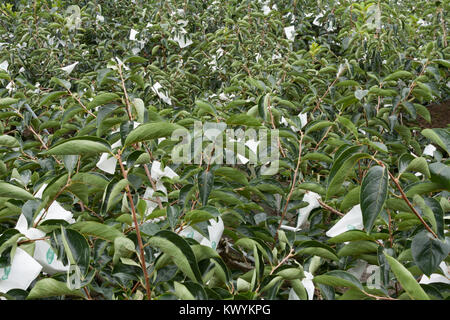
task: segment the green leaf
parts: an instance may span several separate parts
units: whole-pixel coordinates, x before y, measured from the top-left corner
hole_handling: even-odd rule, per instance
[[[248,184],[247,176],[241,171],[237,169],[230,167],[220,167],[214,171],[214,175],[217,175],[225,177],[232,181],[245,185],[249,185]]]
[[[380,239],[385,238],[390,236],[387,234],[377,233],[379,234],[373,233],[370,235],[362,231],[358,230],[350,230],[329,239],[328,242],[333,243],[341,243],[351,241],[365,240],[372,241],[377,238]]]
[[[429,139],[433,142],[440,146],[442,148],[449,154],[450,146],[450,134],[447,129],[439,128],[435,128],[433,129],[425,129],[421,131],[421,134]]]
[[[39,107],[51,104],[53,101],[68,93],[65,91],[54,91],[56,92],[52,92],[44,96],[39,104]]]
[[[282,277],[286,280],[289,280],[302,279],[305,277],[303,268],[301,266],[293,267],[289,267],[289,266],[285,268],[278,268],[276,274]]]
[[[423,174],[428,178],[430,177],[430,171],[426,159],[422,157],[416,157],[418,158],[413,158],[406,167],[402,171],[402,172],[409,171],[415,171],[419,172]]]
[[[364,240],[360,240],[358,241],[354,241],[350,242],[340,249],[338,253],[338,257],[352,256],[356,256],[361,254],[377,252],[378,246],[375,242]]]
[[[440,185],[444,189],[448,191],[450,191],[450,168],[449,166],[439,162],[429,164],[429,168],[431,177],[431,181]]]
[[[363,179],[360,194],[360,201],[364,227],[367,233],[370,233],[375,221],[382,209],[387,198],[388,184],[388,175],[386,167],[376,166],[372,166]]]
[[[429,123],[431,123],[431,115],[428,109],[424,106],[420,104],[415,103],[414,106],[417,113],[418,114]]]
[[[383,252],[393,272],[403,288],[410,297],[415,300],[430,300],[429,296],[425,292],[420,285],[415,279],[409,270],[405,268],[402,264],[392,257],[385,252]]]
[[[232,126],[238,126],[242,125],[249,126],[261,126],[261,121],[258,119],[249,115],[242,113],[240,114],[236,114],[231,116],[226,120],[226,124]]]
[[[208,113],[212,115],[216,115],[217,113],[216,109],[215,108],[211,103],[201,100],[196,100],[195,103],[201,112],[202,113]]]
[[[385,82],[393,80],[404,79],[408,79],[413,77],[412,73],[402,70],[393,73],[384,78],[383,82]]]
[[[412,256],[416,265],[428,276],[436,270],[441,262],[448,256],[450,249],[450,245],[440,240],[435,238],[432,234],[425,230],[414,236],[411,245],[411,250]]]
[[[59,142],[43,153],[49,155],[91,155],[99,153],[110,153],[110,147],[108,143],[103,139],[95,137],[87,136],[82,137],[78,137],[72,138]]]
[[[365,158],[371,158],[370,154],[363,153],[359,153],[362,147],[358,146],[350,146],[339,154],[338,158],[334,162],[330,170],[328,178],[328,182],[327,193],[326,197],[327,199],[336,194],[339,189],[357,162],[359,160]]]
[[[20,147],[20,145],[16,138],[13,137],[8,135],[0,135],[0,146],[3,146],[11,148]]]
[[[76,155],[66,155],[64,156],[63,157],[63,162],[65,167],[69,174],[72,174],[73,170],[75,167],[78,161],[78,156]]]
[[[301,160],[303,161],[305,160],[309,160],[322,161],[328,163],[332,163],[333,161],[330,157],[324,154],[316,152],[309,152],[303,156]]]
[[[196,300],[194,296],[186,287],[186,286],[179,282],[175,281],[174,283],[174,287],[175,293],[178,298],[182,300]]]
[[[119,100],[120,98],[121,97],[114,93],[103,93],[94,97],[92,101],[87,105],[87,108],[90,109],[94,108],[98,106],[106,104],[116,100]]]
[[[0,98],[0,108],[5,107],[18,102],[20,100],[16,99],[7,97],[5,98]]]
[[[166,254],[171,257],[174,263],[178,266],[180,270],[192,280],[196,282],[202,283],[202,278],[199,270],[197,261],[193,252],[191,248],[187,242],[183,238],[172,232],[166,230],[162,230],[150,239],[148,243],[151,246],[157,247],[161,250]]]
[[[184,128],[176,124],[171,123],[167,122],[151,122],[153,123],[148,123],[140,125],[129,133],[125,140],[124,146],[128,146],[135,143],[169,136],[176,130],[179,129],[185,130]]]
[[[72,290],[67,287],[66,283],[50,278],[46,278],[38,281],[31,290],[29,294],[26,299],[28,300],[48,298],[52,297],[65,296],[73,296],[77,297],[84,298],[84,296],[81,290]]]
[[[315,131],[321,130],[325,128],[329,127],[333,125],[333,122],[329,121],[320,121],[316,123],[315,123],[310,126],[308,126],[305,132],[305,134],[308,134]]]
[[[61,79],[54,77],[53,76],[50,80],[50,82],[52,82],[68,90],[70,90],[71,87],[71,83],[69,81]]]
[[[348,130],[352,132],[355,138],[358,139],[358,132],[356,127],[352,121],[346,117],[338,116],[337,118],[340,124],[347,128]]]
[[[123,233],[111,226],[101,223],[93,221],[80,221],[71,225],[70,228],[76,230],[82,234],[86,236],[91,236],[113,242],[117,237],[123,237]]]
[[[326,273],[322,275],[315,276],[313,280],[314,283],[318,283],[335,287],[347,287],[356,289],[363,290],[363,287],[357,278],[351,274],[345,271],[338,270],[334,270]]]
[[[344,197],[340,205],[340,210],[343,211],[347,211],[347,209],[351,208],[356,205],[360,203],[360,191],[361,187],[357,186],[349,191]]]
[[[184,219],[185,221],[190,223],[191,224],[195,224],[203,221],[207,221],[215,217],[210,213],[206,211],[202,210],[193,210],[186,213]]]
[[[435,192],[443,189],[441,185],[430,181],[418,181],[420,182],[413,183],[407,186],[404,190],[407,197],[412,197],[417,194],[422,194],[426,193]]]
[[[122,190],[126,188],[129,184],[129,181],[126,179],[122,179],[116,183],[112,189],[108,199],[106,211],[108,212],[112,207],[118,203],[119,203],[122,198]]]
[[[308,247],[310,248],[305,248],[298,251],[297,254],[308,254],[314,256],[323,257],[321,258],[329,259],[333,261],[338,262],[339,260],[335,253],[331,252],[331,251],[324,248],[318,247]]]
[[[0,197],[15,199],[22,200],[34,200],[35,198],[29,193],[27,191],[8,183],[0,181]]]
[[[200,200],[204,207],[207,203],[208,199],[213,187],[214,181],[214,174],[210,171],[203,171],[200,175],[198,181],[199,188]]]
[[[144,120],[145,110],[145,106],[143,100],[139,98],[136,98],[131,101],[131,103],[132,105],[136,111],[137,115],[137,121],[141,123],[142,123],[146,120]]]
[[[133,241],[123,236],[119,236],[121,237],[116,237],[114,240],[114,248],[113,263],[114,265],[118,263],[119,262],[121,258],[129,258],[135,251],[135,245]]]
[[[89,270],[90,252],[90,248],[88,243],[84,236],[77,231],[70,229],[66,229],[61,226],[61,234],[66,254],[71,265],[74,264],[79,266],[82,274],[86,275]]]

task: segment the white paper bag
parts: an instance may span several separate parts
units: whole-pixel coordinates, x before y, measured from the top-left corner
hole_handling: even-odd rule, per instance
[[[21,248],[17,248],[10,267],[0,268],[0,292],[5,293],[12,289],[19,289],[26,290],[34,279],[36,279],[41,271],[42,267],[39,263],[34,260],[30,255]]]
[[[333,237],[350,230],[362,230],[363,228],[362,212],[359,204],[355,206],[330,229],[326,234],[329,237]]]
[[[424,284],[434,283],[438,282],[442,282],[448,284],[450,284],[450,268],[443,260],[440,265],[439,265],[444,275],[443,275],[436,273],[431,274],[430,277],[423,275],[419,283]]]
[[[69,270],[69,265],[64,265],[61,261],[57,260],[57,256],[51,247],[47,240],[35,240],[35,247],[33,257],[42,267],[43,271],[51,275],[58,272],[63,272]],[[29,239],[31,240],[38,239],[45,237],[45,233],[39,229],[33,228],[28,228],[26,219],[23,213],[19,218],[15,228]]]
[[[307,190],[302,200],[309,203],[308,206],[300,209],[299,210],[297,222],[297,228],[300,228],[307,220],[311,211],[316,208],[320,207],[318,200],[322,197],[318,194]]]
[[[217,222],[214,218],[209,220],[210,225],[208,228],[209,239],[206,238],[201,234],[193,228],[189,226],[183,229],[179,234],[180,236],[188,238],[193,238],[202,245],[210,247],[215,250],[216,250],[218,244],[223,234],[224,229],[224,225],[223,220],[219,217]]]

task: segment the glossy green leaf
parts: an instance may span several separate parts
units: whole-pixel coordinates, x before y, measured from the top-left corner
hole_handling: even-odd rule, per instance
[[[425,292],[420,285],[416,280],[408,269],[407,269],[399,262],[396,259],[385,253],[384,254],[390,266],[396,277],[406,292],[412,299],[417,300],[430,300],[429,296]]]
[[[363,179],[362,182],[360,194],[360,201],[364,227],[367,232],[370,233],[376,219],[380,213],[383,207],[387,197],[388,185],[388,171],[386,167],[376,166],[372,166]]]
[[[425,230],[414,236],[411,245],[411,251],[414,261],[419,268],[428,276],[436,270],[443,259],[447,257],[450,251],[450,243],[446,243],[440,240],[435,238],[432,234]]]

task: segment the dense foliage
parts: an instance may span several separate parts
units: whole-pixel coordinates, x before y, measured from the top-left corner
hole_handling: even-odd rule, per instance
[[[450,127],[422,129],[417,120],[431,121],[428,104],[448,100],[450,55],[447,32],[449,3],[445,1],[400,1],[296,0],[274,1],[149,0],[119,1],[9,0],[0,4],[0,295],[7,299],[443,299],[449,299],[449,253]],[[267,163],[258,158],[257,164],[217,164],[206,156],[198,163],[176,163],[171,156],[178,143],[170,138],[175,129],[185,128],[192,134],[197,121],[219,131],[226,140],[225,128],[250,130],[266,128],[276,137],[279,169],[269,175],[264,170]],[[237,155],[235,147],[224,151],[241,159],[256,151],[248,141],[236,139],[234,146],[241,146],[245,152]],[[202,140],[204,146],[217,153],[211,141]]]

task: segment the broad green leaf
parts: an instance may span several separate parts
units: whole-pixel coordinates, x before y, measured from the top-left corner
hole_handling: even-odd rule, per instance
[[[306,129],[305,134],[308,134],[315,131],[321,130],[325,128],[329,127],[333,125],[333,122],[327,121],[320,121],[316,123],[312,123],[310,127],[309,125]]]
[[[435,198],[431,198],[427,197],[425,198],[424,199],[424,203],[426,207],[426,210],[424,210],[427,215],[432,223],[432,228],[441,239],[445,239],[444,238],[445,231],[444,212],[439,202]]]
[[[331,260],[337,262],[339,261],[339,258],[332,252],[324,248],[318,247],[308,247],[310,248],[305,248],[298,251],[297,254],[308,254],[314,256],[316,256]]]
[[[383,81],[385,82],[393,80],[404,79],[409,79],[413,77],[412,73],[402,70],[393,73],[384,78]]]
[[[405,187],[404,190],[407,197],[412,197],[417,194],[418,195],[424,194],[426,193],[435,192],[441,190],[443,190],[443,188],[440,184],[429,181],[418,181],[420,182],[413,183]]]
[[[104,105],[113,101],[119,100],[120,98],[117,94],[113,93],[101,93],[103,94],[96,95],[93,99],[87,106],[87,108],[91,109],[101,105]]]
[[[16,99],[7,97],[5,98],[0,98],[0,108],[5,107],[18,102],[20,100]]]
[[[436,162],[429,165],[429,168],[431,177],[431,181],[440,185],[444,189],[448,191],[450,191],[450,167],[440,162]]]
[[[425,129],[421,131],[422,135],[426,137],[438,145],[442,148],[448,153],[446,154],[450,154],[450,134],[447,129],[441,128],[435,128],[433,129]]]
[[[321,161],[328,163],[332,163],[333,161],[330,157],[324,154],[316,152],[310,152],[302,156],[302,161],[306,160],[310,160]]]
[[[373,233],[370,235],[362,231],[358,230],[350,230],[329,239],[328,242],[333,243],[341,243],[349,241],[353,241],[364,240],[372,241],[375,239],[385,239],[389,237],[389,235],[388,234],[378,233]]]
[[[415,300],[430,300],[429,296],[425,292],[420,285],[415,279],[409,270],[407,269],[399,262],[396,259],[385,253],[384,254],[388,262],[398,281],[399,281],[403,288],[410,297]]]
[[[307,190],[312,191],[321,195],[325,195],[326,191],[326,190],[324,187],[317,183],[311,182],[306,182],[304,183],[298,184],[294,190],[299,190],[297,189],[303,190]]]
[[[181,129],[185,130],[184,128],[178,125],[172,123],[166,122],[155,122],[151,123],[148,123],[140,125],[129,133],[125,140],[124,146],[128,146],[135,143],[169,136],[177,129]]]
[[[370,233],[375,221],[382,209],[387,198],[388,184],[388,173],[386,167],[376,166],[372,166],[363,179],[362,182],[360,194],[360,201],[364,227],[367,233]]]
[[[191,224],[195,224],[203,221],[207,221],[215,217],[210,213],[206,211],[202,210],[193,210],[186,213],[184,219],[185,221],[190,223]]]
[[[200,114],[203,113],[208,113],[212,115],[216,115],[217,113],[217,112],[215,108],[211,103],[201,100],[196,100],[195,103],[201,112]]]
[[[208,199],[213,187],[214,181],[214,174],[210,171],[206,171],[206,170],[199,175],[198,184],[200,197],[200,201],[204,207],[207,203]]]
[[[432,234],[425,230],[414,236],[411,245],[411,251],[414,261],[419,268],[428,276],[436,270],[441,262],[448,256],[450,249],[450,244],[435,238]]]
[[[370,154],[363,153],[359,153],[361,148],[358,146],[352,146],[343,151],[339,156],[334,162],[330,171],[328,178],[328,182],[327,193],[326,197],[327,199],[334,195],[339,189],[357,162],[359,160],[365,158],[371,158]]]
[[[110,147],[108,143],[104,140],[96,137],[86,136],[82,137],[78,137],[72,138],[59,142],[43,153],[49,155],[91,155],[99,153],[110,153]]]
[[[186,286],[179,282],[175,281],[174,284],[175,293],[178,298],[182,300],[196,300],[196,298],[192,294],[186,287]]]
[[[276,274],[282,277],[287,280],[303,279],[305,277],[304,273],[303,268],[299,266],[295,267],[289,267],[289,266],[285,268],[278,268]]]
[[[114,247],[113,264],[117,264],[120,260],[122,258],[129,258],[135,251],[135,245],[133,241],[123,236],[119,236],[114,239]]]
[[[378,246],[375,242],[371,241],[363,240],[357,240],[359,241],[354,241],[350,242],[340,249],[338,253],[338,257],[352,256],[356,256],[361,254],[377,252]]]
[[[360,290],[363,290],[363,287],[357,278],[351,274],[345,271],[338,270],[334,270],[326,273],[322,275],[315,276],[313,280],[314,283],[318,283],[335,287],[345,287],[352,288]]]
[[[3,146],[11,148],[20,147],[20,145],[16,138],[13,137],[8,135],[0,135],[0,147]]]
[[[35,199],[30,193],[23,189],[9,183],[4,182],[0,180],[0,197],[2,197],[21,200],[33,200]]]
[[[150,239],[148,243],[151,246],[157,247],[170,257],[183,273],[189,277],[193,281],[197,282],[202,283],[202,279],[195,256],[191,248],[187,242],[183,238],[172,232],[166,230],[162,230]]]
[[[54,91],[56,92],[52,92],[44,96],[39,104],[39,106],[43,106],[51,104],[53,101],[68,93],[65,91]]]
[[[123,233],[111,226],[101,223],[93,221],[80,221],[71,225],[70,228],[76,230],[82,234],[86,236],[91,236],[113,242],[117,237],[122,237]]]
[[[139,98],[136,98],[132,100],[131,103],[135,110],[137,114],[137,121],[141,123],[142,123],[146,120],[144,120],[145,110],[145,106],[143,100]]]
[[[126,179],[122,179],[116,183],[112,189],[108,199],[106,210],[107,211],[109,211],[112,207],[118,203],[119,203],[122,198],[122,191],[129,185],[129,181]]]
[[[357,186],[349,191],[344,197],[340,205],[340,210],[342,211],[346,211],[356,205],[360,203],[360,192],[361,186]]]
[[[232,181],[235,181],[239,183],[244,185],[248,185],[248,183],[247,176],[241,171],[237,169],[230,167],[220,167],[214,171],[214,175],[217,175],[225,177]]]
[[[31,290],[29,294],[26,299],[29,300],[48,298],[52,297],[67,296],[72,296],[81,298],[85,298],[83,294],[80,289],[72,290],[67,287],[66,283],[51,278],[47,278],[38,281]]]
[[[65,251],[69,260],[70,264],[78,265],[82,273],[82,274],[86,275],[89,270],[90,254],[90,248],[86,238],[77,231],[70,229],[66,229],[61,226],[61,233]]]
[[[422,157],[419,157],[412,159],[407,166],[402,172],[409,171],[415,171],[419,172],[423,174],[427,177],[429,178],[430,176],[430,171],[426,159]]]
[[[226,124],[232,126],[238,126],[242,125],[249,126],[260,126],[262,122],[258,119],[249,115],[242,113],[240,114],[232,115],[226,120]]]
[[[352,132],[355,138],[358,139],[358,132],[356,127],[354,123],[349,119],[345,117],[339,116],[337,118],[340,124],[347,128],[348,130]]]

